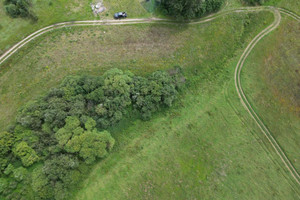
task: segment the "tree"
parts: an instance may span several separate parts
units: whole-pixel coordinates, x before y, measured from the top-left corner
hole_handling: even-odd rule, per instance
[[[244,2],[250,5],[261,5],[268,0],[244,0]]]
[[[52,183],[54,184],[58,181],[60,181],[64,182],[64,180],[66,176],[69,172],[70,170],[77,169],[79,165],[79,162],[76,156],[75,155],[67,154],[58,154],[60,155],[55,155],[53,156],[49,159],[45,161],[43,168],[43,172]]]
[[[15,142],[15,138],[14,138],[13,134],[5,131],[6,132],[0,132],[0,172],[4,170],[7,166],[9,163],[9,154],[10,154],[12,150],[12,146],[13,146]]]
[[[13,170],[13,176],[15,180],[19,182],[23,180],[26,176],[27,174],[27,170],[23,167],[19,167]]]
[[[41,199],[51,199],[53,196],[53,190],[50,184],[49,180],[43,171],[42,167],[38,167],[36,168],[35,168],[32,174],[32,181],[31,185],[32,189],[34,192],[35,196],[39,197]]]
[[[206,1],[200,0],[161,0],[161,4],[164,9],[166,9],[167,13],[170,15],[180,19],[191,19],[197,17],[199,17],[205,14],[216,11],[220,8],[224,0],[204,0]]]
[[[102,87],[104,95],[103,102],[101,102],[101,105],[105,111],[105,115],[99,116],[100,120],[96,121],[104,128],[108,128],[106,127],[113,125],[121,120],[125,112],[125,108],[131,104],[130,93],[131,89],[133,86],[132,80],[133,74],[129,72],[124,72],[118,69],[112,69],[103,74],[104,82],[103,87]]]
[[[108,131],[99,132],[95,129],[92,131],[87,131],[83,133],[83,134],[79,136],[75,136],[72,140],[70,140],[66,146],[66,150],[69,152],[74,153],[79,152],[79,156],[84,159],[87,164],[91,164],[98,158],[104,158],[113,147],[114,143],[114,139],[111,136]]]
[[[6,11],[8,15],[14,18],[19,17],[30,17],[31,15],[30,10],[29,12],[30,2],[29,0],[5,0],[4,3],[5,7],[4,5]]]
[[[14,170],[14,166],[11,164],[9,164],[6,168],[4,172],[5,175],[10,175]]]
[[[22,141],[23,142],[18,143],[14,149],[14,154],[21,159],[22,163],[25,167],[27,167],[31,165],[37,161],[39,160],[39,158],[36,153],[26,142]]]
[[[84,159],[87,164],[90,164],[94,162],[97,158],[104,158],[113,147],[114,145],[114,140],[111,136],[109,132],[106,131],[100,132],[95,128],[96,122],[92,119],[90,118],[86,121],[85,126],[86,130],[83,133],[79,134],[73,134],[71,138],[67,143],[65,146],[65,150],[70,153],[79,153],[79,156]]]
[[[8,183],[7,179],[3,178],[0,178],[0,194],[4,192],[8,186]]]
[[[71,116],[66,118],[66,122],[64,127],[58,130],[55,134],[55,136],[61,148],[74,136],[72,135],[80,135],[84,131],[80,126],[80,121],[77,117]]]
[[[146,79],[142,77],[134,77],[134,87],[131,92],[131,96],[133,103],[134,107],[141,113],[142,118],[146,120],[151,118],[152,113],[158,110],[160,106],[171,106],[177,95],[176,86],[175,82],[169,74],[162,71],[158,71],[153,73]]]
[[[5,131],[6,132],[0,132],[0,157],[2,157],[6,155],[11,151],[11,148],[14,143],[14,138],[13,134]]]

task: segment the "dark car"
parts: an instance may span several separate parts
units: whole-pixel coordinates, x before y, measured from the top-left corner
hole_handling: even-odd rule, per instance
[[[118,19],[125,18],[127,17],[127,13],[125,12],[119,12],[114,14],[114,19]]]

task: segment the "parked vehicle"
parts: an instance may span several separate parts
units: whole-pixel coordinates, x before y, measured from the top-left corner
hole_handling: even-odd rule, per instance
[[[126,18],[127,17],[127,13],[125,12],[119,12],[114,14],[114,19],[119,19]]]

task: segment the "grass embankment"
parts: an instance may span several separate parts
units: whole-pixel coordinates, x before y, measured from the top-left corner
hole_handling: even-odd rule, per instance
[[[150,15],[142,6],[138,0],[124,0],[120,1],[110,0],[105,0],[104,4],[107,9],[107,11],[101,14],[100,17],[95,17],[92,12],[90,5],[92,1],[80,0],[73,1],[65,0],[56,1],[52,0],[32,1],[32,10],[38,18],[38,22],[32,22],[31,20],[19,18],[10,18],[6,13],[4,9],[3,4],[4,0],[0,0],[0,54],[4,53],[10,47],[14,44],[20,41],[20,40],[36,30],[52,24],[65,21],[102,19],[112,19],[114,13],[120,11],[127,11],[130,18],[137,17],[146,17]]]
[[[285,16],[279,28],[267,38],[260,42],[250,56],[245,65],[242,76],[243,85],[245,88],[245,92],[248,96],[252,104],[257,112],[286,153],[298,171],[300,170],[300,161],[299,157],[300,145],[300,99],[299,95],[300,77],[300,73],[299,69],[300,65],[299,53],[300,43],[300,38],[299,23],[296,21]]]
[[[188,66],[186,70],[190,85],[174,108],[157,115],[154,119],[148,122],[135,121],[122,124],[112,130],[117,141],[116,148],[112,154],[93,168],[88,178],[83,184],[84,188],[77,193],[75,199],[195,199],[199,198],[204,199],[295,199],[299,197],[297,186],[290,184],[291,178],[270,146],[260,136],[260,131],[241,105],[236,93],[233,80],[234,68],[241,52],[238,50],[261,30],[264,25],[259,18],[249,21],[249,30],[242,29],[237,19],[228,16],[222,23],[236,24],[230,28],[225,25],[218,28],[223,30],[223,35],[216,37],[209,35],[212,27],[220,25],[216,22],[211,22],[202,33],[200,27],[202,39],[198,37],[191,46],[195,46],[204,38],[214,44],[218,44],[219,48],[208,48],[208,55],[201,57],[203,51],[197,51],[198,57],[194,57],[194,64]],[[264,18],[268,24],[271,19],[261,13],[260,18]],[[230,38],[231,33],[238,31],[237,35]],[[240,46],[233,45],[238,41],[244,44]]]

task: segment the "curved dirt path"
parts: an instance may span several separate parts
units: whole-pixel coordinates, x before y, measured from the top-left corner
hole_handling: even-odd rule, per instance
[[[271,144],[275,151],[278,155],[284,164],[287,169],[298,184],[300,186],[300,178],[298,173],[272,135],[266,127],[253,109],[249,102],[244,93],[241,85],[240,74],[245,61],[248,56],[256,44],[264,37],[279,26],[281,19],[280,13],[285,14],[293,18],[298,21],[300,21],[300,17],[296,14],[292,12],[282,8],[266,7],[241,7],[243,8],[233,9],[211,15],[208,16],[202,19],[189,22],[184,22],[182,23],[195,24],[205,23],[215,19],[222,16],[236,12],[253,12],[265,10],[273,12],[275,17],[275,21],[269,26],[257,35],[249,44],[244,51],[236,67],[235,72],[235,86],[240,99],[245,108]],[[64,22],[51,25],[41,29],[31,34],[12,47],[2,55],[0,57],[0,67],[2,63],[3,63],[25,45],[34,39],[50,31],[60,28],[74,26],[88,26],[111,25],[139,24],[151,23],[168,24],[179,24],[178,22],[170,20],[155,18],[151,18],[149,19],[128,19],[119,21],[113,20],[96,20],[78,21]]]
[[[94,20],[76,21],[72,21],[59,23],[48,26],[38,30],[28,36],[16,44],[0,56],[0,66],[4,62],[21,48],[28,43],[34,39],[44,34],[53,30],[65,27],[78,26],[85,26],[114,25],[137,24],[153,23],[168,24],[180,24],[179,22],[172,20],[163,19],[157,18],[134,18],[136,19],[113,20]],[[264,10],[268,10],[267,7],[243,7],[241,8],[229,10],[211,15],[199,20],[196,20],[188,22],[181,22],[187,24],[196,24],[205,23],[213,20],[219,17],[230,14],[236,12],[254,12]]]
[[[241,56],[237,64],[235,71],[235,86],[240,99],[242,104],[258,126],[262,132],[274,149],[276,153],[284,164],[287,169],[299,186],[300,184],[300,177],[297,171],[292,164],[282,149],[272,135],[268,129],[264,124],[258,115],[254,110],[248,100],[242,88],[240,75],[245,61],[248,56],[257,43],[264,37],[278,27],[280,23],[281,19],[280,11],[281,12],[288,15],[299,21],[298,18],[299,16],[295,15],[294,13],[288,12],[284,9],[279,10],[275,8],[271,8],[273,11],[275,18],[274,22],[268,27],[258,34],[248,45]]]

